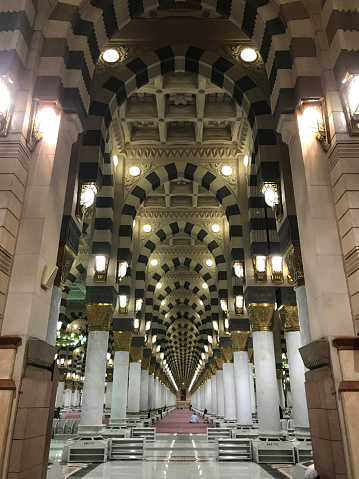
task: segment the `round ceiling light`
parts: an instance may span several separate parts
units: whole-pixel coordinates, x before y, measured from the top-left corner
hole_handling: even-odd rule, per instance
[[[232,169],[229,165],[226,165],[222,167],[221,171],[224,176],[228,176],[231,175],[233,170]]]
[[[157,259],[153,259],[152,261],[151,259],[151,265],[153,266],[157,266],[158,264],[158,260]]]
[[[207,289],[208,288],[208,284],[207,283],[203,283],[202,286],[203,289]]]
[[[162,285],[160,282],[156,284],[156,288],[159,289],[163,288],[162,287]]]
[[[240,56],[242,60],[249,63],[249,62],[253,62],[257,59],[258,55],[256,51],[252,48],[246,47],[248,48],[244,48],[240,53]]]
[[[129,170],[130,175],[134,177],[140,176],[139,175],[141,171],[139,167],[137,166],[132,166]]]
[[[243,161],[245,167],[248,167],[249,162],[249,158],[248,155],[245,155]]]
[[[120,57],[119,53],[117,50],[113,49],[107,49],[103,54],[103,60],[108,63],[114,63],[118,61]]]
[[[152,229],[151,225],[147,224],[146,223],[143,227],[143,231],[147,233],[149,233]]]
[[[213,260],[209,259],[207,260],[206,261],[206,265],[210,267],[211,266],[213,265]]]
[[[211,228],[213,232],[218,233],[220,229],[220,226],[217,224],[213,224]]]

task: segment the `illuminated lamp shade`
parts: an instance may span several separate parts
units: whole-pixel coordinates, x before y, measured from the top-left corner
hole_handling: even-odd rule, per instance
[[[119,53],[117,50],[113,49],[107,49],[103,54],[103,60],[108,63],[114,63],[118,61],[120,57]]]
[[[140,299],[136,299],[135,304],[135,311],[137,312],[141,310],[142,308],[143,303],[143,299],[141,297]]]
[[[119,295],[119,314],[127,314],[128,310],[128,297],[125,295]]]
[[[212,344],[213,343],[213,339],[212,336],[208,335],[208,337],[207,338],[209,343]]]
[[[137,166],[132,166],[129,170],[130,175],[134,177],[135,177],[139,176],[141,171],[139,167]]]
[[[97,282],[102,282],[106,281],[107,274],[108,260],[107,256],[103,255],[96,255],[95,258],[95,268],[94,281]]]
[[[157,259],[153,259],[152,261],[151,259],[151,265],[153,266],[157,266],[158,264],[158,260]]]
[[[219,330],[219,326],[217,321],[215,320],[212,322],[213,328],[216,332],[217,331]]]
[[[120,281],[126,276],[127,270],[129,265],[128,265],[127,261],[123,261],[118,264],[118,280]]]
[[[221,299],[220,302],[220,304],[222,311],[226,312],[228,311],[228,307],[227,300],[225,299]]]
[[[146,332],[147,331],[150,329],[151,325],[151,321],[146,321],[145,328]]]
[[[244,306],[243,295],[237,295],[235,298],[235,311],[236,315],[243,315],[244,311]]]
[[[220,226],[218,224],[214,224],[213,226],[212,224],[212,228],[211,226],[212,231],[216,233],[220,231]]]
[[[248,155],[245,155],[243,161],[245,167],[247,168],[249,163],[249,159]]]
[[[273,255],[271,258],[270,266],[272,281],[279,282],[283,282],[283,260],[281,256],[277,255]]]
[[[94,203],[97,192],[97,188],[95,184],[93,183],[88,183],[90,184],[86,184],[82,185],[81,193],[80,198],[80,205],[85,208],[90,208],[93,204]]]
[[[162,287],[162,285],[160,282],[156,284],[156,288],[159,289],[163,288]]]
[[[222,175],[226,176],[230,176],[231,175],[233,170],[232,169],[229,165],[224,165],[226,166],[223,166],[221,170],[222,174]]]
[[[263,282],[267,281],[267,257],[263,255],[256,255],[253,259],[254,275],[256,283],[257,282]]]
[[[152,337],[152,344],[155,344],[157,339],[157,337],[158,336],[154,335]]]
[[[161,347],[159,344],[156,349],[156,352],[160,352]]]
[[[256,51],[252,48],[246,47],[240,52],[240,56],[243,61],[248,63],[253,62],[258,58],[258,55]]]
[[[207,260],[206,261],[206,265],[210,267],[213,265],[213,260],[209,259]]]
[[[117,155],[114,155],[113,157],[113,161],[114,167],[117,167],[118,165],[119,160],[118,159]]]
[[[146,223],[143,227],[143,231],[147,233],[149,233],[152,229],[151,225],[147,224]]]
[[[134,329],[137,330],[139,329],[140,325],[140,320],[136,318],[134,318]]]
[[[207,354],[208,351],[209,350],[207,345],[204,345],[204,349]]]

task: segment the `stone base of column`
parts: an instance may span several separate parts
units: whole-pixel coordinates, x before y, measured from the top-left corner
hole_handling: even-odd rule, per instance
[[[79,425],[78,428],[78,435],[83,437],[92,436],[101,436],[101,432],[104,428],[103,424],[99,425]]]
[[[126,418],[110,418],[109,423],[110,426],[125,426],[127,425],[127,421]]]
[[[308,439],[311,437],[310,430],[309,428],[299,427],[295,426],[294,431],[294,436],[299,439]]]

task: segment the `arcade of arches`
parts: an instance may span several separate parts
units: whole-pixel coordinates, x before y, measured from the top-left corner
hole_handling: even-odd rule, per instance
[[[191,402],[195,408],[238,420],[238,424],[251,426],[254,413],[261,437],[278,437],[281,433],[278,403],[291,405],[297,438],[311,436],[315,466],[322,479],[359,479],[359,360],[359,232],[359,108],[357,24],[358,2],[292,0],[164,1],[127,0],[2,0],[0,7],[0,311],[0,396],[1,400],[0,457],[3,478],[46,478],[54,405],[81,406],[80,431],[101,429],[105,394],[112,418],[126,418],[126,413]]]

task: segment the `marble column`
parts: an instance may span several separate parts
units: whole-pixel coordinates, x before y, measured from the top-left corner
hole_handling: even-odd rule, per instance
[[[54,346],[55,346],[56,342],[57,332],[57,324],[59,320],[60,304],[61,300],[62,290],[59,286],[54,285],[53,287],[51,299],[50,308],[49,319],[47,329],[46,342]]]
[[[213,374],[211,380],[211,387],[212,405],[212,412],[215,414],[217,414],[217,379],[216,374]]]
[[[235,387],[234,372],[233,355],[233,351],[231,347],[222,347],[221,349],[223,361],[223,371],[224,411],[224,415],[226,419],[236,419],[236,400]]]
[[[273,325],[273,316],[275,307],[274,303],[257,303],[248,305],[247,309],[252,328],[253,345],[256,376],[256,384],[257,410],[259,426],[259,434],[263,437],[281,437],[281,432],[279,412],[279,395],[277,383],[274,346],[272,329]]]
[[[69,407],[71,406],[72,396],[72,382],[70,386],[70,384],[66,384],[66,388],[64,394],[64,401],[63,406],[65,407]]]
[[[234,376],[236,396],[236,411],[237,423],[240,425],[252,425],[252,414],[251,399],[248,356],[248,350],[247,352],[249,331],[232,331],[231,333],[233,349],[234,369]]]
[[[80,395],[79,386],[80,385],[76,384],[74,385],[74,389],[72,393],[71,404],[71,406],[76,407],[78,407],[80,404]]]
[[[114,331],[114,346],[115,352],[114,356],[113,377],[112,396],[111,419],[125,419],[127,410],[128,377],[129,373],[129,353],[132,337],[132,333],[129,331]]]
[[[148,383],[148,405],[149,409],[155,409],[155,393],[154,389],[155,387],[154,382],[155,384],[155,379],[153,374],[149,374]]]
[[[57,389],[56,399],[55,404],[55,408],[62,407],[64,404],[64,394],[65,382],[63,381],[59,381]]]
[[[210,373],[207,373],[207,377],[208,377],[207,381],[205,384],[205,408],[207,409],[208,413],[212,411],[212,407],[211,388],[211,382]]]
[[[306,396],[305,387],[305,367],[298,349],[302,346],[302,340],[299,328],[299,323],[298,310],[296,305],[284,305],[279,309],[279,313],[284,326],[287,349],[287,353],[291,388],[291,397],[293,405],[293,415],[295,426],[295,433],[297,437],[305,436],[309,436],[309,423]]]
[[[286,407],[286,403],[285,398],[283,384],[283,371],[282,369],[278,369],[276,370],[277,378],[277,384],[279,396],[279,402],[281,406],[283,411],[284,411]]]
[[[112,403],[112,398],[113,382],[111,381],[107,381],[106,392],[106,397],[105,408],[107,409],[111,409]]]
[[[250,390],[252,414],[256,414],[256,400],[254,382],[254,367],[253,363],[250,363],[248,364],[249,370]]]
[[[218,369],[216,373],[217,381],[217,414],[222,417],[226,416],[225,415],[224,404],[224,388],[223,371],[223,367],[221,364],[221,369]]]
[[[128,399],[127,412],[140,412],[140,398],[141,376],[141,363],[143,352],[143,347],[130,347],[130,363],[129,372],[128,395]]]
[[[149,377],[148,370],[144,369],[145,370],[141,370],[141,376],[140,397],[140,411],[144,411],[148,410],[149,406]]]
[[[155,376],[159,373],[156,370],[155,374],[154,381],[154,409],[158,409],[159,407],[159,384],[158,377]]]

